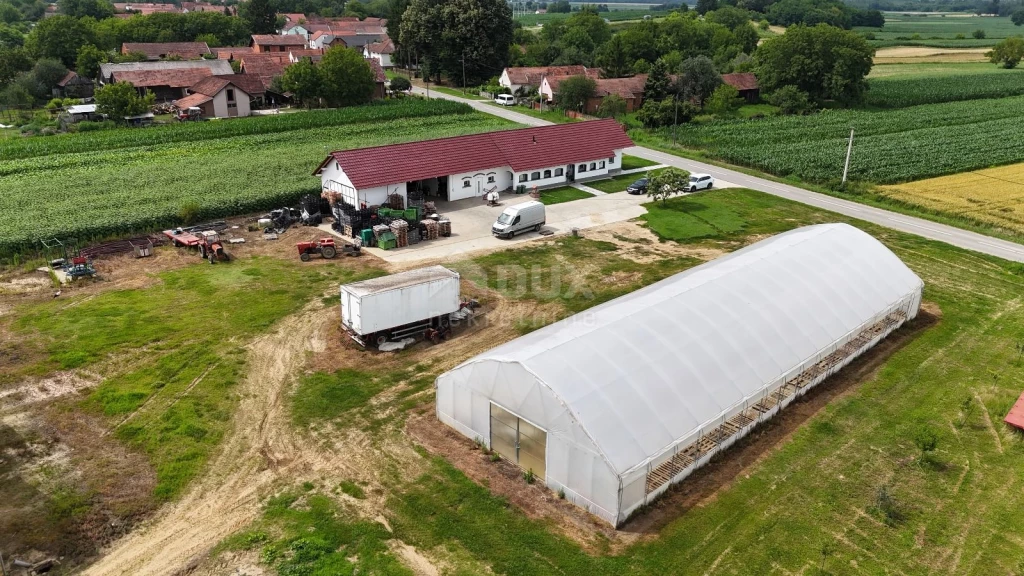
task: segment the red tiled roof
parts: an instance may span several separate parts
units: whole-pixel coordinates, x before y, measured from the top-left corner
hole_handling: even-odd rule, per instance
[[[385,39],[381,41],[372,43],[365,46],[370,53],[385,54],[392,54],[395,50],[394,42],[389,37],[385,37]]]
[[[183,88],[192,86],[204,78],[212,75],[212,71],[208,68],[185,68],[181,69],[149,70],[117,71],[111,74],[113,81],[117,82],[124,81],[130,82],[137,88],[143,88],[159,86],[168,86],[174,88]]]
[[[300,20],[309,21],[305,14],[299,13],[284,13],[279,15],[285,17],[286,23],[293,26],[299,23]]]
[[[375,82],[379,83],[383,83],[387,81],[386,75],[381,65],[379,60],[372,58],[366,58],[365,60],[367,61],[375,75]]]
[[[291,63],[288,58],[288,54],[277,54],[273,55],[265,54],[252,54],[250,55],[244,55],[241,59],[241,67],[244,72],[244,75],[253,76],[259,79],[265,89],[269,88],[274,78],[282,75],[284,71]]]
[[[113,3],[115,11],[122,12],[129,10],[140,13],[143,15],[147,15],[160,12],[164,12],[175,13],[180,12],[180,8],[174,4],[170,3]]]
[[[539,85],[544,77],[585,75],[597,79],[600,74],[600,69],[589,69],[584,66],[578,65],[572,66],[523,67],[510,67],[505,69],[512,84],[527,85]]]
[[[60,87],[66,87],[69,83],[78,78],[77,72],[72,71],[68,71],[68,73],[56,84]]]
[[[180,109],[186,109],[190,107],[197,107],[210,101],[214,98],[205,94],[197,93],[173,101],[174,106]]]
[[[306,41],[304,37],[297,34],[275,35],[254,35],[250,36],[255,44],[269,46],[305,46]]]
[[[185,59],[190,59],[199,58],[206,54],[211,54],[210,47],[204,42],[173,42],[169,43],[122,43],[121,54],[127,54],[133,52],[138,52],[144,54],[150,59],[154,60],[173,55],[178,55]]]
[[[212,48],[211,50],[217,55],[218,59],[229,60],[242,57],[243,55],[254,54],[252,47],[222,47],[220,48]]]
[[[400,144],[332,152],[314,173],[318,174],[329,161],[336,160],[357,189],[506,166],[518,172],[539,168],[612,157],[615,150],[629,147],[634,144],[614,119],[592,121],[518,129]]]
[[[731,73],[731,74],[722,74],[722,80],[724,83],[734,87],[739,91],[748,90],[755,90],[759,88],[758,82],[755,75],[752,73]]]
[[[595,97],[603,97],[614,94],[626,99],[638,98],[642,98],[647,78],[647,74],[639,74],[635,76],[627,78],[599,79],[595,80]],[[553,84],[552,88],[554,91],[555,87]]]

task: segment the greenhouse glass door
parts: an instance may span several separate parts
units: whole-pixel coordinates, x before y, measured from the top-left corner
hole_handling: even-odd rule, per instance
[[[491,448],[503,457],[517,464],[525,470],[532,470],[535,476],[541,479],[545,479],[545,465],[546,431],[535,426],[513,414],[492,403],[490,411]]]

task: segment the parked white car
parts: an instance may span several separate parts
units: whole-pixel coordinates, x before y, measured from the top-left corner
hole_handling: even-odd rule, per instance
[[[495,103],[504,106],[511,106],[515,105],[515,99],[513,95],[509,94],[500,94],[495,97]]]
[[[692,174],[689,179],[688,191],[693,192],[704,189],[711,189],[715,183],[713,177],[708,174]]]

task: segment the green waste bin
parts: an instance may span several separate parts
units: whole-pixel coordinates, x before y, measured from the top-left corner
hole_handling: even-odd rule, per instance
[[[360,236],[362,243],[362,245],[367,247],[371,246],[374,238],[372,229],[365,229],[360,232]]]
[[[384,250],[394,249],[397,245],[397,240],[394,234],[389,232],[381,233],[377,239],[378,247]]]

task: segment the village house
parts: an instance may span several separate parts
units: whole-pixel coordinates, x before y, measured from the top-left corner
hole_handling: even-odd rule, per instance
[[[189,88],[190,94],[175,101],[174,105],[180,110],[186,110],[193,107],[199,108],[203,118],[220,118],[245,117],[251,115],[251,103],[252,95],[243,87],[250,83],[250,79],[242,75],[232,75],[230,76],[212,76],[205,78]]]
[[[94,92],[94,84],[92,80],[88,78],[80,76],[75,71],[69,71],[58,83],[56,87],[53,88],[52,93],[54,97],[67,98],[89,98],[93,96]]]
[[[144,54],[148,60],[154,61],[174,57],[179,57],[185,60],[199,59],[212,53],[206,42],[172,42],[170,43],[122,43],[121,54],[138,53]]]
[[[254,53],[286,53],[292,49],[302,49],[306,47],[306,41],[304,36],[294,35],[259,35],[255,34],[251,36],[251,41],[250,45]]]
[[[388,69],[393,67],[392,55],[395,51],[395,45],[389,37],[385,37],[384,41],[375,42],[365,45],[363,51],[364,57],[377,60],[383,68]]]
[[[752,73],[732,73],[722,75],[723,83],[732,86],[738,90],[739,96],[751,103],[756,102],[759,98],[759,85],[756,76]]]
[[[600,77],[601,70],[597,68],[588,69],[584,66],[577,65],[571,66],[521,67],[509,67],[504,69],[499,79],[499,84],[514,93],[524,91],[539,90],[545,77],[566,76],[584,75],[596,79]]]
[[[593,96],[587,100],[583,111],[588,114],[596,114],[604,98],[610,95],[617,95],[625,101],[627,113],[637,110],[642,106],[644,90],[647,78],[647,74],[640,74],[629,78],[595,79],[595,91]],[[552,103],[556,100],[559,84],[570,76],[553,76],[544,78],[539,92],[546,103]]]
[[[230,75],[234,73],[229,62],[222,60],[204,60],[191,61],[173,61],[114,63],[101,65],[100,82],[104,84],[123,81],[131,83],[140,93],[151,92],[156,96],[157,101],[171,101],[185,96],[187,88],[210,76]]]
[[[321,177],[322,190],[338,193],[345,202],[357,206],[379,205],[395,193],[406,199],[409,190],[419,190],[429,197],[450,201],[480,197],[492,191],[509,191],[520,185],[528,189],[558,186],[580,179],[604,176],[621,170],[622,150],[634,145],[620,125],[611,119],[510,130],[333,152],[325,158],[313,174]]]

